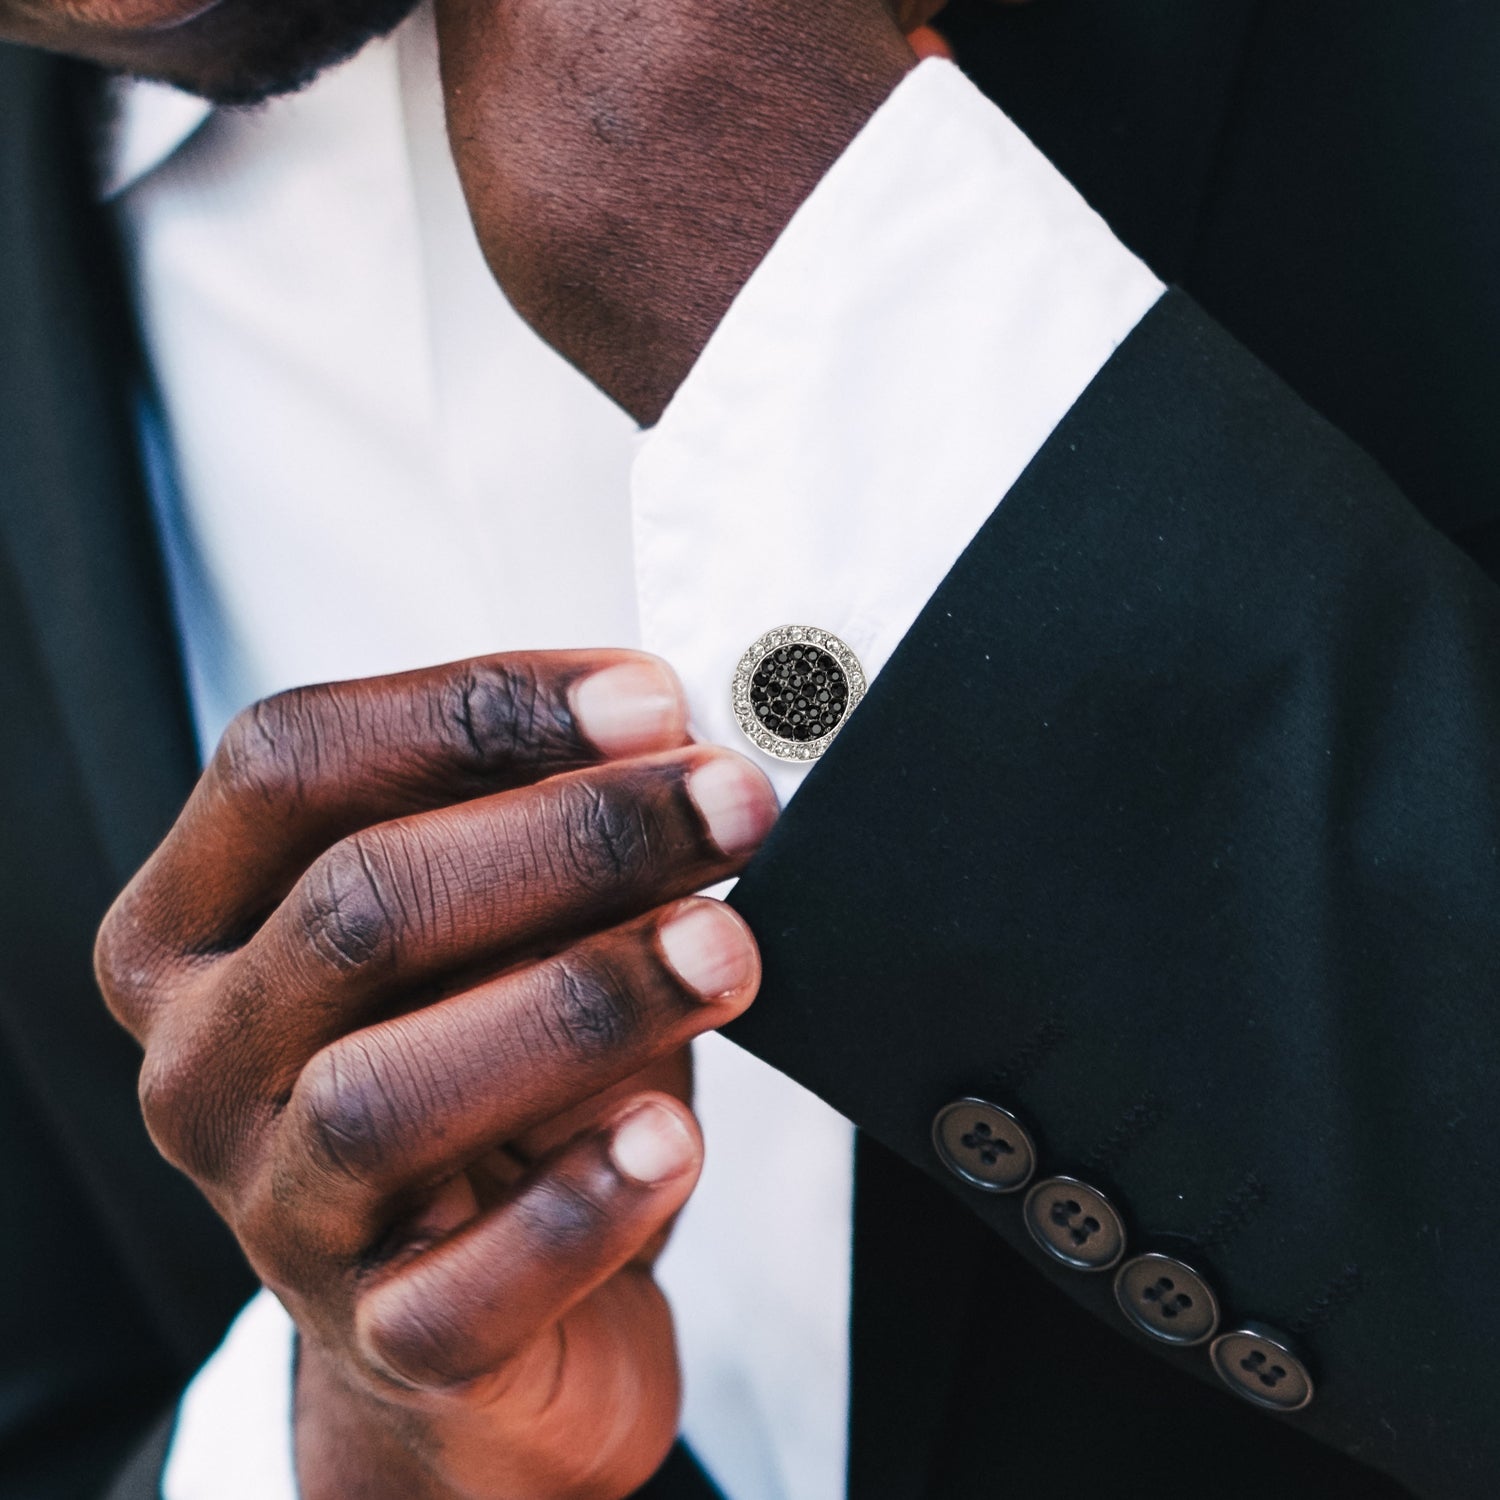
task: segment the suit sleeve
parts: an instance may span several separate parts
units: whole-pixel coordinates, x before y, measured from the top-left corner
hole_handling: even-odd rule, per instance
[[[1316,1390],[1305,1410],[1276,1416],[1437,1500],[1489,1494],[1500,1463],[1490,1374],[1500,1343],[1494,1248],[1500,1236],[1494,1084],[1500,1057],[1500,589],[1413,508],[1374,465],[1177,291],[1149,312],[1045,444],[933,597],[731,898],[761,937],[767,983],[735,1038],[822,1095],[878,1140],[945,1183],[1049,1278],[1111,1326],[1126,1328],[1108,1276],[1080,1274],[1046,1254],[1027,1227],[1026,1195],[983,1192],[946,1169],[933,1145],[933,1119],[952,1100],[978,1096],[1015,1113],[1036,1142],[1036,1183],[1062,1175],[1099,1189],[1118,1210],[1131,1254],[1158,1247],[1208,1265],[1222,1311],[1218,1333],[1267,1326],[1299,1354]],[[1214,1381],[1209,1345],[1179,1350],[1130,1329],[1140,1347]],[[1248,1343],[1231,1352],[1248,1377],[1275,1380],[1276,1358]]]
[[[1104,1328],[1434,1500],[1490,1494],[1500,1463],[1489,1374],[1500,1338],[1493,1260],[1500,1215],[1493,1129],[1500,953],[1500,587],[1426,520],[1371,461],[1178,291],[1166,295],[1010,121],[947,64],[926,62],[896,90],[801,209],[738,297],[637,462],[636,499],[645,640],[679,666],[703,734],[741,744],[724,689],[743,646],[772,624],[803,618],[843,637],[873,684],[821,761],[774,773],[791,799],[778,829],[731,899],[755,926],[766,959],[763,995],[731,1034],[954,1192]],[[764,557],[758,533],[796,542]]]

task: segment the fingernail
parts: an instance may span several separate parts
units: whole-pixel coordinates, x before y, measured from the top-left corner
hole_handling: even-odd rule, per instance
[[[732,857],[747,853],[759,846],[774,823],[779,811],[774,793],[764,775],[739,756],[722,755],[706,763],[692,773],[688,782],[689,793],[703,818],[709,835],[725,855]]]
[[[686,734],[686,708],[678,681],[665,664],[646,659],[618,664],[586,677],[572,689],[572,708],[577,725],[596,748],[608,756],[627,756],[680,745]]]
[[[745,987],[755,978],[756,952],[744,926],[718,902],[704,901],[689,906],[683,913],[669,920],[658,937],[665,960],[684,984],[706,999],[721,998]]]
[[[656,1104],[647,1104],[627,1116],[615,1129],[610,1149],[611,1158],[617,1170],[624,1176],[640,1184],[649,1185],[666,1181],[687,1171],[697,1160],[697,1144],[675,1112]]]

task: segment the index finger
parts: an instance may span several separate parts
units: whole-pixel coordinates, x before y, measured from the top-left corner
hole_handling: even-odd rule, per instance
[[[100,970],[134,969],[143,943],[153,952],[206,957],[241,945],[319,854],[353,832],[379,822],[504,791],[596,763],[678,747],[686,742],[687,709],[675,673],[656,657],[614,650],[503,654],[375,679],[294,690],[257,704],[236,716],[172,831],[112,909],[101,936]]]

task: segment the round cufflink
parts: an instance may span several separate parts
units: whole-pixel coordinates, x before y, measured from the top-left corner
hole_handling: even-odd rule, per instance
[[[857,658],[847,644],[829,632],[808,626],[785,626],[765,633],[746,650],[735,670],[732,687],[733,711],[743,732],[762,752],[787,761],[808,761],[822,756],[866,691],[866,679]]]

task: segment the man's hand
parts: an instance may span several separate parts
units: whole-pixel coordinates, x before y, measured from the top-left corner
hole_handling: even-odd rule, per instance
[[[655,1470],[676,1432],[678,1384],[670,1314],[650,1276],[650,1260],[696,1180],[702,1142],[686,1104],[685,1043],[743,1010],[759,983],[754,940],[730,909],[690,894],[737,871],[775,818],[774,796],[761,774],[736,755],[685,745],[685,711],[672,674],[652,659],[616,652],[513,656],[282,696],[238,718],[169,837],[115,905],[100,936],[97,971],[112,1009],[146,1046],[141,1101],[155,1141],[205,1191],[300,1328],[297,1458],[306,1496],[543,1500],[626,1496]]]
[[[465,193],[490,265],[515,306],[545,338],[640,421],[656,420],[734,298],[802,201],[917,59],[901,33],[937,8],[926,0],[904,0],[898,17],[878,0],[485,0],[437,0],[450,133]]]

